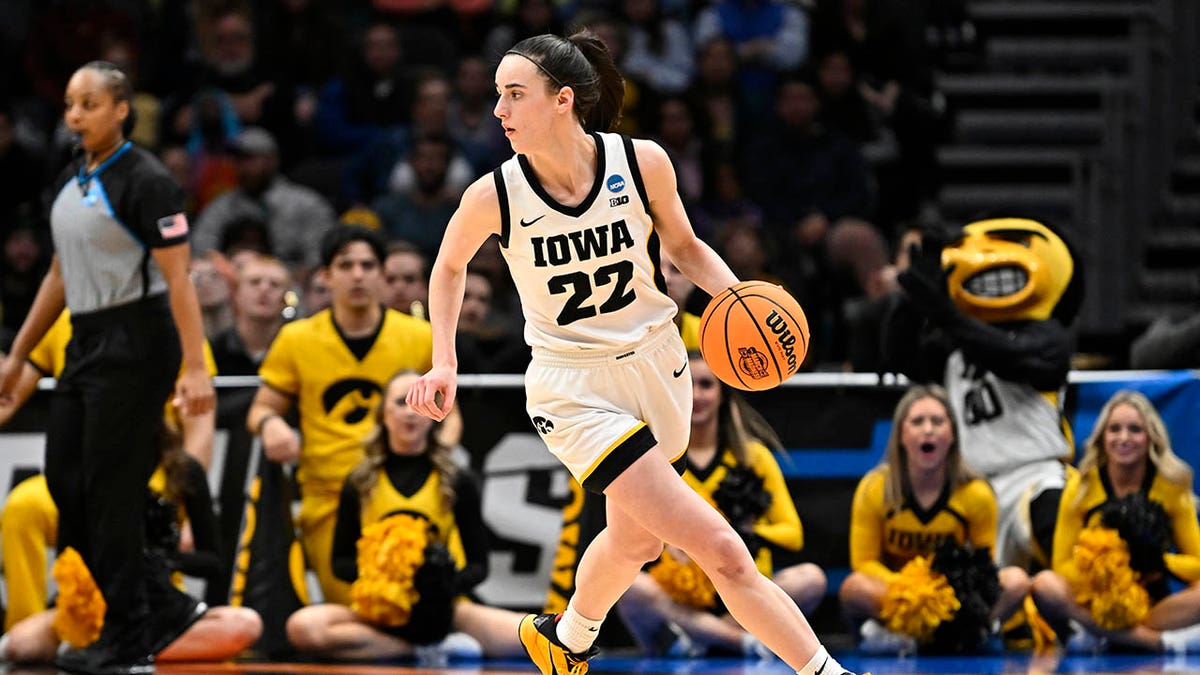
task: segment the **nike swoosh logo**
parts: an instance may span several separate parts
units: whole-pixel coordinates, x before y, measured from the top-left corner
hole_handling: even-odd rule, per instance
[[[599,628],[589,627],[586,629],[591,632],[597,632]]]
[[[679,369],[672,372],[674,378],[679,378],[686,369],[687,363],[685,362]]]
[[[520,223],[522,227],[528,227],[534,224],[540,220],[545,217],[545,214],[528,221],[521,219]]]
[[[814,675],[821,675],[825,668],[828,662],[828,656],[823,662],[820,668],[814,671]]]

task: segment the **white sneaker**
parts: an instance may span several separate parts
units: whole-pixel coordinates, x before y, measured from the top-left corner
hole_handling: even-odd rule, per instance
[[[903,656],[917,653],[917,641],[913,637],[892,631],[873,618],[863,623],[859,631],[860,635],[859,650],[865,653],[875,655],[890,655]]]
[[[443,666],[451,660],[480,660],[483,656],[483,650],[481,644],[474,638],[462,632],[451,632],[442,641],[429,645],[419,646],[414,650],[417,662],[427,667]]]
[[[1184,628],[1163,631],[1160,638],[1164,653],[1180,655],[1200,653],[1200,624],[1195,624]]]
[[[1093,634],[1076,621],[1072,620],[1069,622],[1071,634],[1065,645],[1066,653],[1077,654],[1087,654],[1096,655],[1107,651],[1108,643],[1105,638]]]

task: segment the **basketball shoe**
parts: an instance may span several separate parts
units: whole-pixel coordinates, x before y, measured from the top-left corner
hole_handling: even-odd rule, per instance
[[[531,615],[521,619],[519,626],[519,638],[533,663],[537,666],[542,675],[585,675],[588,670],[588,661],[600,651],[593,645],[585,653],[577,654],[569,651],[557,638],[556,627],[560,615],[552,614]]]

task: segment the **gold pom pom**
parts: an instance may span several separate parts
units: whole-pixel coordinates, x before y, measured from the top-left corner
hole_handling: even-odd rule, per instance
[[[880,617],[890,630],[911,636],[921,642],[929,641],[937,628],[943,621],[951,620],[961,606],[945,576],[932,571],[929,558],[918,556],[908,562],[889,584],[883,596]]]
[[[668,549],[664,551],[659,560],[648,572],[673,601],[695,608],[705,608],[714,607],[716,600],[716,591],[711,581],[693,560],[681,561],[675,558]]]
[[[393,627],[405,625],[410,618],[412,609],[421,597],[413,585],[414,575],[424,562],[424,551],[429,542],[428,526],[425,520],[406,514],[397,514],[367,526],[357,544],[358,579],[351,586],[351,609],[367,620],[378,625]]]
[[[1081,531],[1073,549],[1076,574],[1067,579],[1075,595],[1075,600],[1088,609],[1097,625],[1108,630],[1123,630],[1141,623],[1149,613],[1150,601],[1148,592],[1138,583],[1139,575],[1129,565],[1130,557],[1128,546],[1115,529],[1100,527],[1089,527]]]
[[[76,648],[86,647],[98,638],[104,622],[107,605],[89,570],[77,551],[71,547],[67,547],[58,556],[51,571],[58,587],[57,609],[53,622],[53,627],[59,638]]]

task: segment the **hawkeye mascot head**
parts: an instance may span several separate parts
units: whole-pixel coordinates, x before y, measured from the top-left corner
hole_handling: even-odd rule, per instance
[[[1007,217],[979,220],[952,231],[926,233],[920,247],[911,249],[911,266],[898,276],[902,290],[884,328],[884,355],[891,368],[917,381],[943,383],[960,422],[959,438],[965,458],[989,479],[996,493],[1000,515],[996,552],[999,565],[1048,566],[1058,502],[1073,452],[1073,443],[1061,407],[1074,342],[1070,330],[1084,297],[1080,261],[1063,232],[1040,220]]]

